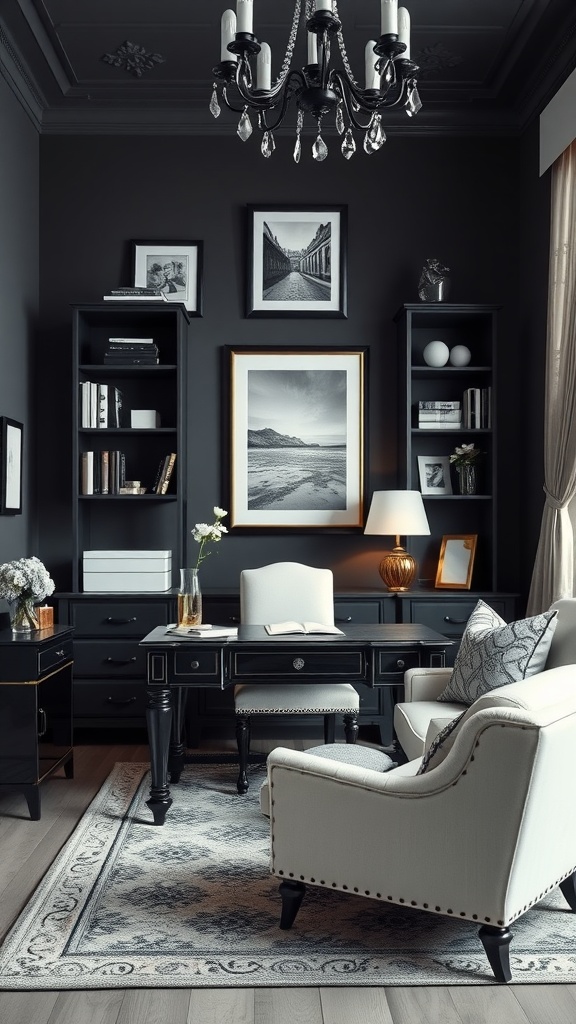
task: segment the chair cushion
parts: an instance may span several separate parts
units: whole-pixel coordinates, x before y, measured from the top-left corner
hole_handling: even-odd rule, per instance
[[[342,713],[359,712],[359,694],[352,685],[343,683],[309,684],[248,684],[236,684],[234,691],[235,714],[309,714]]]
[[[408,760],[421,759],[429,744],[426,742],[430,721],[439,717],[446,718],[456,718],[467,708],[461,703],[457,702],[440,704],[435,700],[423,700],[407,701],[396,704],[394,710],[394,730],[398,741]]]
[[[445,689],[437,699],[441,702],[456,701],[469,706],[480,696],[495,688],[535,675],[544,669],[557,622],[558,611],[553,608],[544,613],[508,624],[484,601],[479,600],[467,624],[455,662],[453,672]]]

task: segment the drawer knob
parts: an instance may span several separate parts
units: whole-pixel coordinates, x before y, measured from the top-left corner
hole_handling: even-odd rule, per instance
[[[60,649],[62,650],[57,650],[55,653],[57,657],[64,657],[65,653],[64,649]]]
[[[468,618],[460,619],[456,619],[448,615],[444,616],[444,622],[456,625],[461,625],[467,623]]]
[[[122,666],[123,665],[127,665],[136,662],[137,658],[134,656],[128,659],[115,659],[109,656],[105,660],[106,663]]]
[[[350,614],[349,616],[343,617],[336,617],[334,621],[344,623],[348,623],[352,622],[352,617]]]
[[[119,619],[121,618],[108,617],[103,621],[113,625],[125,625],[137,621],[137,616],[132,616],[134,617]]]
[[[196,670],[200,667],[200,663],[196,660],[193,660],[190,665],[191,669]]]
[[[403,659],[399,658],[396,663],[397,667],[397,668],[402,669],[405,667],[405,662]]]
[[[293,666],[297,671],[301,670],[304,666],[306,662],[300,657],[298,657],[293,660]]]

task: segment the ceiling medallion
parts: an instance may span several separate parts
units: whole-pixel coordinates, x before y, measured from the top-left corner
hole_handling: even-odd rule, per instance
[[[312,146],[312,157],[322,162],[329,152],[322,135],[322,122],[327,115],[334,119],[336,130],[342,136],[341,153],[348,160],[357,150],[353,131],[363,134],[362,148],[368,156],[380,149],[386,140],[382,119],[385,110],[402,108],[410,118],[422,108],[417,86],[418,67],[410,58],[410,16],[406,9],[398,6],[398,0],[380,0],[380,33],[380,38],[367,40],[364,53],[364,80],[361,85],[354,76],[345,47],[337,0],[295,0],[291,27],[278,78],[272,79],[272,55],[270,46],[256,37],[253,30],[253,0],[237,0],[236,13],[229,9],[222,14],[220,61],[213,69],[215,78],[209,109],[215,118],[221,113],[219,99],[231,110],[240,114],[237,133],[242,141],[248,141],[253,129],[248,110],[256,115],[258,127],[262,134],[261,153],[269,158],[275,149],[274,132],[281,125],[292,102],[296,110],[295,162],[299,162],[302,150],[301,136],[305,116],[310,116],[315,124],[315,140]],[[306,44],[301,67],[292,66],[298,28],[301,19],[304,23]],[[332,51],[339,51],[341,68],[330,68],[332,43]]]
[[[115,67],[122,68],[139,79],[146,70],[152,69],[155,64],[164,63],[166,58],[157,53],[149,53],[142,47],[126,40],[113,54],[107,53],[101,57],[102,61]]]
[[[426,47],[421,50],[418,55],[418,60],[421,77],[429,77],[447,69],[455,67],[463,62],[463,58],[453,55],[442,43],[438,43],[431,46]]]

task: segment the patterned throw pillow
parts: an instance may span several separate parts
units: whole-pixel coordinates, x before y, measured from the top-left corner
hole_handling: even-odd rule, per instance
[[[544,670],[551,642],[557,623],[557,610],[551,610],[532,617],[507,624],[487,603],[479,600],[467,624],[455,662],[452,675],[445,689],[437,699],[441,702],[455,701],[469,706],[480,696],[497,687],[521,680]]]
[[[429,770],[431,770],[443,761],[452,744],[447,744],[447,742],[454,732],[467,712],[465,711],[450,722],[438,733],[423,757],[420,765],[416,774],[420,775]]]

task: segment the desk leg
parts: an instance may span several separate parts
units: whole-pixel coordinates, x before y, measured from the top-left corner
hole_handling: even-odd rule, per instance
[[[153,815],[155,825],[163,825],[169,808],[172,803],[168,781],[167,771],[172,715],[171,690],[150,686],[147,690],[147,705],[146,712],[151,762],[151,782],[150,797],[147,804]]]
[[[188,691],[185,687],[173,687],[172,692],[172,736],[168,764],[168,768],[171,784],[179,782],[185,761],[185,748],[182,740],[184,721],[184,713]]]

